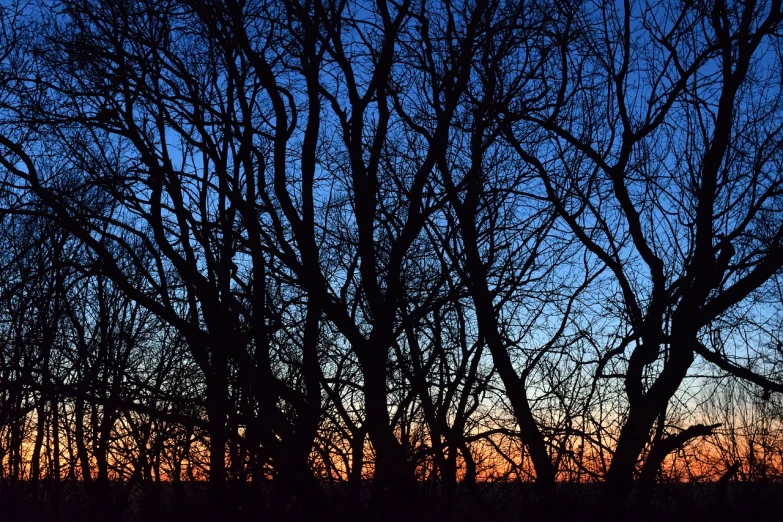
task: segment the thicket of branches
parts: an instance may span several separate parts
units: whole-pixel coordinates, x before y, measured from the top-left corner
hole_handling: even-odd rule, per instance
[[[569,1],[139,0],[59,0],[43,3],[4,3],[0,8],[0,487],[16,514],[44,505],[58,513],[65,496],[81,495],[99,520],[141,505],[150,517],[185,506],[207,480],[209,512],[294,517],[324,516],[323,506],[338,498],[349,516],[451,517],[464,497],[491,514],[485,481],[535,482],[536,506],[553,517],[561,507],[559,482],[596,482],[603,510],[646,509],[661,481],[783,480],[783,322],[783,7],[776,1]]]

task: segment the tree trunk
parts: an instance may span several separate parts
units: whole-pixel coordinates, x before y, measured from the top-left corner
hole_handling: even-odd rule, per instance
[[[44,440],[46,429],[46,400],[41,396],[36,412],[37,420],[37,428],[31,462],[30,481],[30,502],[31,510],[37,509],[39,488],[41,452]]]
[[[225,507],[225,489],[226,469],[225,454],[227,439],[225,423],[226,419],[227,377],[227,369],[225,356],[219,346],[212,350],[213,357],[212,366],[207,376],[207,410],[210,440],[209,455],[210,470],[209,475],[209,486],[211,506],[210,510],[213,517],[222,518]]]
[[[385,357],[381,357],[378,351],[380,347],[377,345],[372,347],[366,346],[361,349],[364,356],[362,361],[366,409],[366,423],[369,436],[375,450],[375,466],[373,480],[373,490],[371,510],[377,519],[413,516],[417,507],[417,491],[415,479],[408,463],[402,447],[394,434],[389,422],[386,383]],[[387,502],[387,492],[393,501]],[[400,502],[396,499],[409,499],[405,502]]]
[[[364,465],[364,447],[366,435],[366,429],[363,425],[354,435],[351,441],[351,466],[348,480],[349,491],[348,496],[350,505],[354,507],[353,514],[357,522],[363,519],[362,514],[362,501],[361,497],[362,487],[362,473]]]

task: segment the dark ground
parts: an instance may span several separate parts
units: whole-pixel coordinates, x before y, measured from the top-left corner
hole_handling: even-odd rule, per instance
[[[349,499],[347,488],[342,485],[325,485],[323,506],[311,506],[296,498],[274,508],[271,487],[237,486],[228,489],[226,507],[218,516],[211,508],[207,487],[205,483],[182,483],[179,488],[169,483],[136,487],[124,502],[128,490],[118,483],[111,484],[104,506],[95,507],[82,483],[39,484],[39,494],[34,501],[28,483],[13,484],[0,480],[0,522],[56,521],[71,522],[102,520],[133,522],[228,520],[233,522],[318,520],[331,521],[381,521],[369,511],[369,498],[364,498],[360,505]],[[453,507],[453,522],[484,521],[499,522],[577,520],[587,521],[624,519],[637,521],[688,522],[738,521],[783,522],[783,483],[750,483],[734,482],[722,489],[714,484],[674,484],[660,485],[651,506],[621,516],[607,514],[611,506],[599,505],[600,484],[560,484],[556,506],[542,506],[537,500],[537,489],[531,484],[509,483],[478,484],[482,499],[461,489]],[[423,484],[418,505],[412,505],[412,499],[401,499],[391,505],[403,505],[418,514],[400,522],[436,521],[443,520],[437,489]],[[365,488],[368,497],[371,487]]]

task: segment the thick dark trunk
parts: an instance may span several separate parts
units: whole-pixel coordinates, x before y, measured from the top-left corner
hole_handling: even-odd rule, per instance
[[[531,410],[526,393],[524,376],[519,376],[508,352],[508,347],[502,336],[494,307],[494,299],[489,286],[487,271],[479,250],[478,234],[475,224],[475,207],[457,202],[455,206],[460,220],[460,229],[465,243],[466,265],[471,282],[471,294],[475,307],[479,329],[485,339],[500,377],[504,385],[520,429],[522,440],[529,452],[536,476],[536,481],[545,504],[554,502],[555,476],[555,469],[546,448],[546,443]]]
[[[389,422],[386,383],[385,358],[378,355],[379,346],[362,348],[365,354],[363,366],[367,430],[375,451],[375,466],[373,478],[373,492],[371,502],[371,509],[375,518],[382,519],[391,519],[415,515],[417,504],[417,490],[414,476],[409,466],[403,448],[397,439]],[[403,503],[396,500],[405,498],[409,500]],[[387,493],[391,501],[387,502]]]
[[[277,468],[278,474],[273,483],[273,501],[276,506],[274,517],[281,520],[310,520],[323,519],[325,514],[324,496],[320,485],[310,468],[307,456],[294,448],[282,450],[288,454],[282,455]]]
[[[354,507],[352,516],[358,521],[362,519],[362,502],[361,498],[362,486],[362,473],[364,466],[364,447],[366,435],[366,430],[363,426],[355,433],[351,441],[351,465],[348,479],[349,483],[349,504]]]
[[[37,428],[31,462],[30,483],[30,503],[32,511],[37,508],[39,490],[40,468],[40,461],[42,448],[46,431],[46,410],[45,406],[47,401],[42,396],[36,412],[37,418]]]
[[[464,440],[459,442],[459,448],[465,464],[465,475],[462,481],[462,485],[466,488],[478,508],[477,513],[484,515],[480,520],[493,521],[502,519],[502,515],[498,513],[494,506],[484,496],[481,491],[477,482],[477,465],[467,445]]]
[[[222,517],[225,506],[225,490],[226,470],[225,453],[227,440],[226,427],[226,412],[227,387],[226,360],[219,347],[212,350],[213,356],[212,366],[207,377],[207,411],[210,440],[209,451],[210,470],[209,475],[209,492],[211,504],[210,511],[214,516]]]
[[[75,407],[75,426],[74,441],[76,445],[78,459],[83,482],[88,489],[92,483],[92,476],[89,456],[87,450],[84,438],[84,404],[82,400],[76,398]]]
[[[51,411],[52,415],[51,420],[52,453],[51,474],[51,478],[49,491],[51,500],[52,510],[55,518],[59,518],[60,494],[62,485],[61,482],[61,468],[60,457],[61,459],[59,420],[60,422],[59,409],[59,401],[56,399],[51,399]]]
[[[619,512],[623,512],[627,509],[634,484],[634,474],[638,458],[648,439],[655,415],[649,413],[645,415],[632,408],[627,421],[621,431],[610,466],[605,478],[602,504]]]
[[[641,514],[647,509],[654,496],[655,490],[656,478],[666,457],[681,448],[690,440],[696,437],[709,435],[721,424],[706,425],[698,424],[689,427],[675,435],[669,435],[658,439],[648,454],[638,481],[632,505],[635,512]]]
[[[112,504],[111,491],[109,482],[107,452],[108,435],[101,434],[99,445],[95,450],[95,457],[97,468],[97,473],[96,478],[93,484],[93,504],[96,517],[100,519],[107,519],[111,516]]]
[[[456,448],[450,448],[450,454],[447,458],[443,459],[440,465],[441,476],[440,515],[441,519],[445,522],[453,519],[456,496],[457,482]]]
[[[686,374],[693,360],[693,353],[688,346],[681,344],[670,346],[669,358],[666,362],[662,371],[646,394],[633,397],[629,396],[629,416],[621,431],[604,485],[603,505],[610,507],[619,513],[627,511],[634,486],[634,478],[637,462],[645,446],[649,441],[651,431],[660,412],[665,410],[669,400],[673,397]],[[638,381],[627,385],[640,387]]]

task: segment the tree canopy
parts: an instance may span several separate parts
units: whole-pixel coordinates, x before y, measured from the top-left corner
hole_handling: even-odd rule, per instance
[[[60,509],[69,484],[82,484],[92,514],[107,519],[138,505],[161,517],[163,484],[180,503],[206,480],[210,513],[259,513],[282,519],[311,519],[336,497],[351,505],[343,516],[451,518],[465,496],[494,520],[485,482],[535,482],[538,516],[558,517],[561,483],[597,483],[603,510],[623,514],[649,506],[661,482],[783,479],[783,7],[779,0],[520,1],[380,0],[57,0],[43,3],[6,2],[0,8],[0,486]],[[10,516],[23,516],[25,502],[16,497]]]

